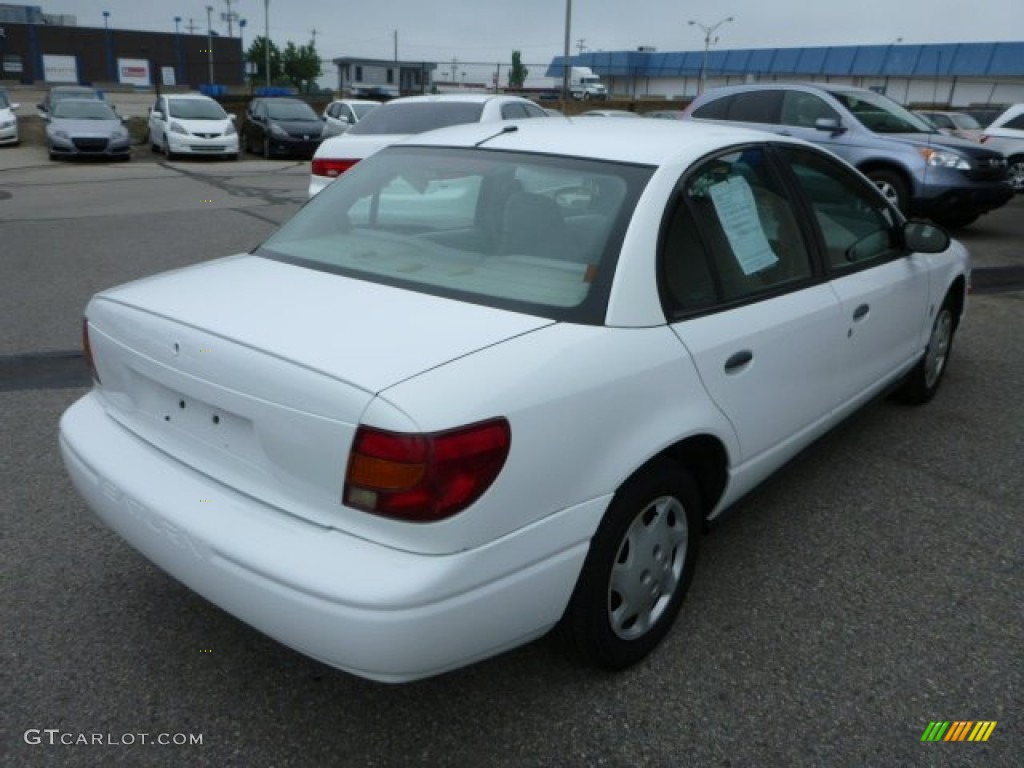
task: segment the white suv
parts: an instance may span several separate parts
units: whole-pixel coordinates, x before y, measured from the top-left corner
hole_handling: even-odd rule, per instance
[[[1015,104],[1008,108],[985,129],[980,139],[987,147],[1000,151],[1007,156],[1009,181],[1018,193],[1024,192],[1024,104]]]
[[[153,151],[166,153],[168,159],[173,159],[175,155],[214,155],[237,161],[239,153],[239,139],[234,122],[235,116],[229,114],[212,98],[200,94],[160,95],[149,115],[150,142]]]

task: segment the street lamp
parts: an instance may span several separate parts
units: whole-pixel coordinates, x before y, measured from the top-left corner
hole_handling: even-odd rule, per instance
[[[176,85],[180,85],[183,81],[182,61],[182,57],[180,35],[180,23],[183,17],[177,16],[174,17],[175,27],[175,39],[177,66],[176,67]]]
[[[699,22],[692,20],[688,20],[688,25],[699,27],[704,33],[704,40],[705,44],[703,60],[701,68],[698,89],[698,94],[703,93],[705,88],[710,48],[712,44],[717,44],[719,37],[711,37],[717,29],[726,23],[734,21],[734,17],[730,16],[721,20],[710,26],[707,26]]]
[[[239,21],[239,34],[240,46],[242,53],[242,68],[243,83],[245,82],[246,76],[246,54],[244,44],[244,29],[247,24],[247,19],[241,18]]]
[[[903,41],[903,37],[898,37],[888,44],[882,63],[880,72],[884,77],[883,93],[887,93],[889,84],[890,77],[888,71],[888,63],[893,47]]]
[[[109,11],[103,11],[102,14],[104,18],[105,38],[107,54],[108,81],[113,82],[115,77],[114,70],[113,51],[110,31],[109,26],[109,18],[111,14]]]
[[[572,5],[571,0],[566,0],[563,61],[563,74],[562,83],[561,106],[564,113],[569,97],[570,63],[569,57],[571,30],[571,11]]]
[[[269,6],[270,0],[264,0],[265,10],[265,37],[264,41],[265,47],[265,62],[266,86],[269,90],[271,84],[270,65],[270,49],[269,26]]]
[[[207,4],[206,8],[208,19],[208,55],[209,83],[212,86],[214,82],[214,69],[212,43],[212,20],[211,18],[213,7]]]

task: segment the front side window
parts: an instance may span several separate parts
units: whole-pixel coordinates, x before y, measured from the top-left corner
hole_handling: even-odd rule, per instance
[[[833,108],[817,95],[801,91],[786,91],[783,96],[781,122],[786,125],[807,128],[814,128],[818,119],[832,119],[839,120],[840,116]]]
[[[786,158],[799,184],[812,206],[815,219],[825,245],[830,268],[835,272],[849,271],[893,258],[900,254],[894,235],[894,217],[891,210],[875,189],[840,166],[836,162],[817,153],[788,147],[781,150],[782,156]]]
[[[641,166],[495,151],[422,147],[391,147],[361,162],[309,202],[256,252],[260,255],[365,280],[564,320],[602,323],[623,232],[651,170]]]
[[[918,116],[884,95],[868,91],[849,91],[837,90],[831,91],[831,95],[847,108],[855,118],[868,129],[877,133],[936,133],[936,129],[924,119]]]
[[[660,283],[669,315],[704,310],[712,307],[777,293],[813,276],[811,258],[790,202],[762,147],[749,147],[713,158],[692,172],[683,186],[663,234]]]

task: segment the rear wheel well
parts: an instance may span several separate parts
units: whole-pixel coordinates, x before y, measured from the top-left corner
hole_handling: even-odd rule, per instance
[[[954,317],[955,324],[958,326],[964,309],[965,301],[965,286],[966,284],[964,276],[958,276],[951,285],[949,290],[943,300],[943,305],[948,304]]]
[[[660,455],[668,457],[688,469],[697,485],[702,505],[702,513],[706,517],[717,504],[724,492],[728,474],[728,456],[724,445],[715,437],[708,435],[696,435],[684,439],[666,448]]]

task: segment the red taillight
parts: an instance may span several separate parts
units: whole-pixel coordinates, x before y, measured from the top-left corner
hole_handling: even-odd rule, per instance
[[[312,174],[318,176],[336,178],[360,161],[357,159],[328,159],[330,158],[318,159],[314,158],[312,162]]]
[[[430,522],[453,516],[473,503],[490,487],[504,465],[510,446],[510,429],[507,420],[499,418],[448,431],[423,434],[398,433],[362,426],[357,430],[347,471],[342,501],[349,506],[384,516],[417,522]]]
[[[100,378],[96,369],[89,337],[89,327],[87,318],[83,318],[82,325],[82,337],[83,357],[91,377],[96,383],[101,383]]]
[[[987,135],[982,134],[979,138],[979,143],[985,143],[990,137]]]

